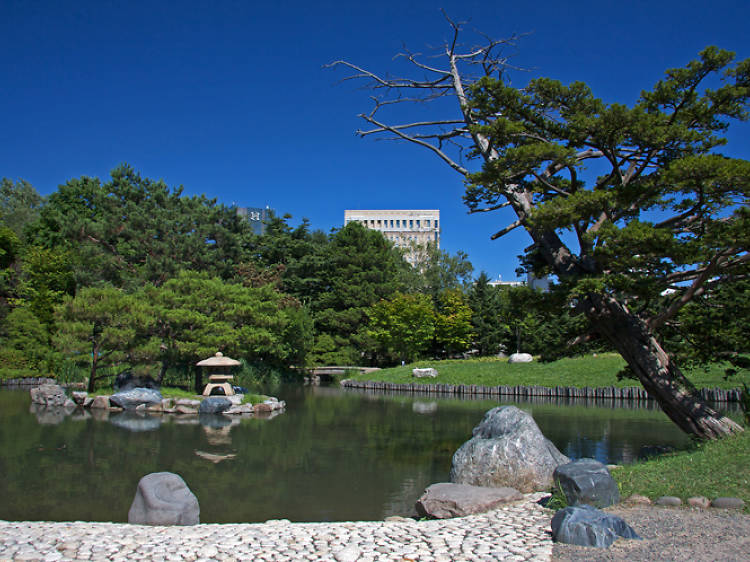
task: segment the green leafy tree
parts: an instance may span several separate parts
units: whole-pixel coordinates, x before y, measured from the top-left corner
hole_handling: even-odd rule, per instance
[[[49,373],[49,363],[52,358],[52,350],[50,346],[50,335],[45,325],[41,322],[30,308],[25,306],[19,306],[10,311],[3,325],[2,342],[0,346],[0,378],[13,378],[27,376],[38,376],[45,373]]]
[[[525,286],[514,287],[498,287],[499,305],[499,319],[503,327],[502,347],[507,353],[518,352],[526,352],[545,360],[552,360],[588,350],[599,351],[603,349],[597,340],[589,342],[589,338],[576,338],[580,334],[589,334],[585,318],[579,315],[569,316],[564,295],[557,292],[545,292]]]
[[[17,265],[18,257],[21,247],[21,243],[15,232],[11,229],[4,226],[0,228],[0,319],[4,316],[7,311],[11,301],[17,297],[18,289],[18,269]]]
[[[24,230],[27,225],[34,222],[37,218],[44,199],[33,186],[24,180],[14,182],[7,178],[3,178],[0,182],[0,223],[14,231],[19,240],[24,238]]]
[[[162,362],[160,383],[169,367],[192,368],[196,362],[220,351],[235,358],[280,365],[304,361],[306,349],[311,345],[306,338],[310,322],[303,312],[285,310],[281,296],[271,285],[248,287],[196,272],[182,272],[160,286],[149,285],[144,288],[142,298],[149,306],[149,315],[154,319],[149,338],[140,349],[142,355]],[[196,390],[201,388],[200,372],[196,371]]]
[[[281,268],[281,289],[286,293],[296,298],[302,303],[310,303],[316,301],[324,290],[326,283],[324,278],[327,273],[327,258],[326,253],[329,239],[322,231],[310,231],[309,223],[306,218],[296,227],[291,227],[287,222],[292,218],[290,214],[283,217],[272,215],[266,226],[265,234],[254,239],[252,253],[255,260],[261,267],[276,269]]]
[[[726,372],[728,376],[750,372],[750,360],[747,356],[750,350],[750,280],[743,275],[716,285],[695,298],[682,309],[674,321],[665,326],[662,330],[665,340],[669,342],[671,348],[677,351],[681,359],[697,364],[706,364],[719,360],[727,361],[731,365]]]
[[[724,277],[748,261],[750,163],[717,153],[731,119],[746,119],[750,76],[750,60],[733,64],[733,53],[709,47],[684,68],[673,69],[649,91],[644,91],[632,107],[602,102],[580,81],[567,86],[550,79],[534,79],[521,90],[508,85],[502,41],[489,41],[483,46],[462,50],[459,25],[450,21],[454,34],[441,53],[445,58],[444,69],[435,60],[423,65],[415,55],[405,59],[415,64],[421,78],[391,79],[340,61],[385,94],[377,98],[375,110],[362,115],[373,127],[362,135],[383,134],[426,147],[468,180],[464,200],[473,213],[506,209],[516,216],[492,237],[496,238],[521,227],[533,241],[525,260],[535,273],[554,273],[594,330],[617,349],[641,384],[681,429],[700,438],[716,438],[741,430],[740,426],[705,403],[657,338],[656,330],[676,317],[681,308],[706,289],[714,279]],[[456,97],[458,113],[417,122],[391,124],[385,112],[416,98],[411,94],[422,91],[429,100]],[[444,139],[471,151],[482,163],[482,170],[476,174],[450,153]],[[652,305],[667,288],[675,291],[659,310]],[[600,173],[596,178],[583,170],[586,164]],[[705,86],[714,80],[715,90]]]
[[[368,335],[376,341],[381,352],[387,356],[391,356],[399,360],[410,362],[418,358],[428,351],[432,344],[436,329],[436,320],[432,301],[427,295],[398,293],[388,300],[381,300],[370,308],[367,312],[369,318]]]
[[[472,312],[471,320],[475,335],[475,344],[480,356],[494,355],[503,350],[503,344],[508,327],[501,321],[501,314],[502,306],[499,289],[489,284],[489,279],[486,272],[482,272],[468,291],[468,299]]]
[[[352,222],[333,234],[326,250],[325,269],[321,278],[325,283],[318,298],[310,303],[316,329],[316,362],[349,364],[362,361],[361,354],[366,346],[367,309],[382,299],[387,299],[405,287],[405,272],[410,267],[380,232],[367,229],[359,223]],[[324,342],[330,350],[329,339],[318,337],[324,333],[333,340],[335,352],[322,355],[319,344]]]
[[[204,197],[189,197],[182,195],[182,188],[170,189],[164,182],[143,178],[129,166],[123,165],[112,171],[110,181],[102,185],[98,179],[85,177],[70,180],[50,196],[40,215],[40,219],[32,230],[35,242],[49,248],[68,249],[76,254],[76,277],[79,284],[86,287],[103,281],[119,287],[131,289],[148,282],[160,284],[184,269],[202,270],[226,279],[233,276],[237,265],[242,262],[247,243],[251,235],[249,225],[233,210]]]
[[[410,284],[414,290],[430,295],[437,306],[440,300],[440,296],[444,291],[454,289],[465,289],[471,286],[473,267],[466,253],[459,251],[454,255],[440,249],[434,244],[429,244],[413,254],[417,257],[410,272]]]
[[[460,289],[447,289],[439,295],[439,306],[435,315],[435,346],[440,353],[450,355],[467,351],[471,348],[474,337],[472,322],[472,312],[466,297]]]
[[[88,392],[94,392],[97,381],[112,375],[101,373],[104,368],[121,367],[124,371],[134,363],[132,354],[137,347],[139,336],[150,320],[145,307],[140,300],[114,287],[82,288],[75,297],[68,297],[56,310],[56,322],[58,330],[54,337],[55,346],[63,354],[81,364],[90,364],[90,373],[88,383]]]
[[[74,265],[73,258],[70,251],[55,248],[49,249],[37,246],[28,246],[23,253],[19,289],[22,298],[41,321],[47,326],[50,331],[54,331],[54,307],[63,302],[64,296],[73,296],[75,292]]]

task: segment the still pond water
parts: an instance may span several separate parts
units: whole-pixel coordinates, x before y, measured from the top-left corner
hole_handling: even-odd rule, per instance
[[[489,408],[512,402],[531,413],[545,435],[570,458],[592,457],[606,463],[627,463],[666,448],[684,448],[689,441],[659,410],[649,407],[616,407],[606,402],[598,404],[442,399],[431,396],[391,396],[323,387],[284,386],[273,390],[276,396],[287,401],[287,411],[271,419],[236,419],[165,416],[162,421],[125,413],[111,414],[108,419],[96,419],[84,411],[64,418],[46,413],[32,413],[28,391],[0,391],[0,520],[64,520],[125,521],[139,479],[149,472],[170,471],[181,475],[198,498],[203,522],[256,522],[281,518],[299,521],[376,520],[392,515],[412,515],[414,502],[429,484],[448,480],[451,458]]]

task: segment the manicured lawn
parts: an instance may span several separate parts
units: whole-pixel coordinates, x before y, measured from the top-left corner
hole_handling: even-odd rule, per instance
[[[566,358],[548,363],[535,362],[524,364],[509,364],[506,359],[487,358],[463,360],[423,361],[408,365],[381,370],[364,375],[357,374],[347,377],[355,380],[367,380],[398,383],[439,384],[492,386],[503,385],[586,387],[623,387],[640,386],[638,381],[630,379],[618,381],[616,375],[626,364],[619,355],[611,353],[575,358]],[[696,386],[702,387],[730,389],[740,387],[739,381],[727,381],[723,379],[724,366],[720,364],[710,366],[708,370],[696,369],[686,372]],[[439,376],[435,379],[424,378],[418,379],[411,376],[414,367],[433,367],[438,370]]]
[[[692,496],[704,496],[712,500],[717,497],[737,497],[743,499],[746,504],[745,512],[750,512],[750,442],[750,428],[741,434],[716,441],[698,443],[693,449],[664,455],[653,459],[617,468],[612,471],[612,475],[619,484],[623,499],[635,493],[654,499],[666,495],[681,497],[683,501]]]

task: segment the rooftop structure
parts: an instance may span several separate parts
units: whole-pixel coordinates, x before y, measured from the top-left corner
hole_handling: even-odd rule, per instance
[[[405,258],[413,265],[418,262],[420,255],[420,249],[424,249],[429,244],[433,244],[439,248],[440,236],[440,210],[345,210],[345,224],[352,222],[358,222],[367,228],[379,231],[396,246],[405,250]]]
[[[512,287],[527,286],[532,289],[539,290],[543,292],[549,292],[550,281],[547,277],[537,278],[528,273],[526,281],[504,281],[500,278],[497,280],[488,282],[489,285],[494,286],[505,286]]]
[[[265,223],[270,217],[272,210],[268,207],[264,208],[242,207],[237,207],[237,214],[242,217],[248,220],[252,229],[255,234],[261,235],[265,233]]]

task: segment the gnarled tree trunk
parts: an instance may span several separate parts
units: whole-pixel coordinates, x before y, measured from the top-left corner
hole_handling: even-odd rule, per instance
[[[662,348],[645,322],[612,297],[600,295],[590,295],[578,304],[585,307],[584,311],[596,330],[610,341],[628,364],[650,396],[654,398],[668,417],[684,431],[699,438],[712,439],[743,431],[741,426],[708,406],[690,382]]]

